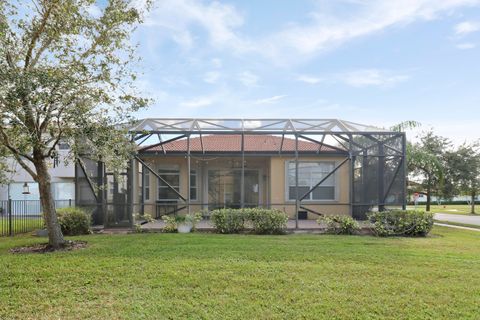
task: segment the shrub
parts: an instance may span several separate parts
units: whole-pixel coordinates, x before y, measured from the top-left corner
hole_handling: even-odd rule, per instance
[[[142,233],[144,231],[141,226],[146,223],[154,222],[156,220],[149,214],[143,214],[137,213],[133,215],[134,219],[134,223],[135,222],[133,226],[134,228],[134,232],[138,233]]]
[[[330,216],[326,216],[322,217],[317,220],[318,223],[325,223],[327,227],[327,233],[336,234],[351,235],[356,233],[360,228],[359,224],[352,217],[343,215],[332,215]]]
[[[61,208],[56,210],[59,224],[60,224],[63,235],[71,236],[88,234],[92,233],[90,228],[91,224],[91,220],[90,215],[81,209],[73,207],[67,208]]]
[[[163,216],[162,217],[163,222],[164,220],[165,225],[163,229],[164,232],[170,233],[177,232],[177,224],[176,217],[174,216],[169,216],[165,215]]]
[[[284,233],[287,226],[288,217],[286,213],[282,211],[274,209],[250,208],[252,209],[244,209],[244,213],[247,220],[251,223],[254,233],[261,234],[280,234]]]
[[[372,228],[374,233],[379,236],[425,236],[429,233],[433,226],[433,213],[413,210],[389,210],[391,211],[375,212],[371,212],[367,214],[369,219],[372,224]]]
[[[164,232],[172,233],[173,232],[177,232],[178,230],[178,225],[182,223],[191,224],[192,226],[192,231],[195,231],[197,223],[201,221],[202,217],[201,213],[194,213],[196,214],[192,214],[173,216],[168,216],[166,215],[162,216],[162,220],[164,221],[165,225],[163,229]]]
[[[245,219],[245,215],[242,209],[218,209],[213,211],[212,212],[210,218],[214,227],[218,233],[238,233],[244,229]]]

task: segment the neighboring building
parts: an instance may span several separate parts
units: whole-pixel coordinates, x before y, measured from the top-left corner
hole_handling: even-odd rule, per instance
[[[52,191],[55,200],[75,201],[75,177],[74,164],[70,163],[66,165],[64,160],[69,151],[68,146],[64,144],[60,144],[58,148],[58,158],[51,160],[50,166],[50,170],[52,185]],[[11,182],[7,185],[0,185],[0,200],[6,200],[10,197],[13,200],[40,200],[39,196],[38,185],[26,171],[13,159],[8,159],[8,165],[13,171],[9,176]],[[29,190],[29,194],[23,194],[23,190],[26,182]]]

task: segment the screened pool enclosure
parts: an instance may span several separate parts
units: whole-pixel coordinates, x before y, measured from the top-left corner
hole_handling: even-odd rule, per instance
[[[298,224],[298,219],[312,219],[325,214],[348,214],[359,220],[365,219],[368,211],[402,207],[406,206],[406,138],[404,132],[395,132],[347,121],[332,119],[164,119],[150,118],[137,121],[129,129],[130,138],[138,145],[137,153],[132,155],[128,170],[117,179],[102,163],[92,161],[85,157],[76,167],[76,205],[91,208],[94,213],[94,223],[112,227],[128,227],[132,225],[134,215],[147,213],[158,219],[163,215],[172,215],[201,211],[207,219],[210,210],[221,208],[263,207],[284,210]]]

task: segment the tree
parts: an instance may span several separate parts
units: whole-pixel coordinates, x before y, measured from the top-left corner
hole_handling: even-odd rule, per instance
[[[8,181],[7,175],[10,170],[9,170],[7,165],[6,162],[6,158],[7,152],[4,147],[0,145],[0,185],[2,184],[6,184]]]
[[[471,144],[464,144],[458,147],[458,149],[448,153],[447,156],[448,168],[447,170],[452,180],[452,184],[457,194],[468,194],[471,198],[471,213],[475,214],[475,200],[480,191],[480,146],[479,142]]]
[[[96,0],[34,0],[21,3],[22,7],[17,9],[14,1],[0,0],[0,145],[4,146],[12,157],[28,172],[39,185],[40,197],[49,237],[49,245],[55,249],[62,247],[65,242],[58,223],[51,191],[49,167],[52,158],[56,157],[58,143],[62,141],[71,145],[70,159],[78,159],[83,149],[93,157],[100,158],[112,168],[124,168],[134,146],[126,140],[125,132],[117,129],[116,125],[130,120],[130,113],[146,105],[147,101],[137,96],[134,85],[136,73],[134,66],[137,61],[134,54],[135,46],[130,43],[130,35],[142,18],[142,10],[149,8],[149,2],[142,8],[135,7],[130,0],[111,0],[99,8],[100,14],[92,14]]]
[[[444,183],[445,162],[444,157],[445,153],[451,147],[451,142],[446,138],[435,135],[432,131],[428,131],[420,136],[420,142],[407,146],[409,150],[407,151],[408,157],[408,163],[407,165],[410,173],[421,180],[420,184],[422,185],[423,189],[416,192],[425,193],[427,197],[426,211],[430,211],[432,193],[441,194]]]

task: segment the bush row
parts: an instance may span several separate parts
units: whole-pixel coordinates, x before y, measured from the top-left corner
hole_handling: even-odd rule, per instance
[[[287,225],[288,217],[286,213],[282,211],[274,209],[252,208],[246,208],[244,209],[218,209],[211,212],[211,219],[212,223],[217,232],[222,233],[238,233],[244,230],[247,225],[251,227],[254,233],[261,234],[280,234],[285,232]]]

